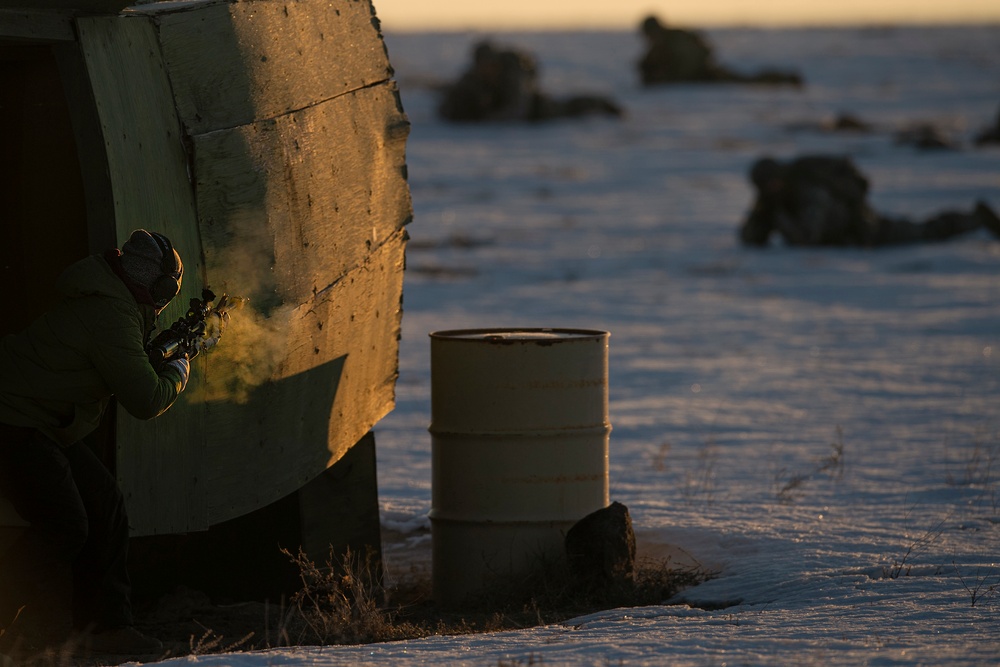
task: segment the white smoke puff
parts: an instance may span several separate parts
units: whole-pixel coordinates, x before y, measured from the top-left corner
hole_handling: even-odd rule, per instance
[[[210,401],[229,401],[242,404],[247,402],[254,389],[279,375],[281,364],[287,353],[286,344],[292,306],[285,306],[266,316],[245,305],[231,314],[230,320],[220,341],[215,347],[205,353],[206,360],[200,364],[203,376],[187,400],[195,402]]]

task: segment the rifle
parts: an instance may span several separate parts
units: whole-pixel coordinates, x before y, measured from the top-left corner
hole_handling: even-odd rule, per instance
[[[217,296],[207,287],[202,290],[202,299],[192,298],[187,313],[157,335],[147,346],[147,354],[152,365],[158,371],[171,360],[183,356],[192,359],[201,351],[213,347],[219,340],[230,318],[230,312],[242,306],[249,299],[223,294],[217,304],[213,304]]]

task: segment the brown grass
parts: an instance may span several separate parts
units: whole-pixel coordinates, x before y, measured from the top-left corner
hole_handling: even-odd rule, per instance
[[[541,565],[535,574],[515,580],[498,581],[495,588],[460,609],[441,609],[432,602],[429,581],[417,580],[400,586],[384,587],[380,569],[372,554],[361,556],[350,551],[339,559],[331,553],[324,564],[318,565],[302,553],[283,552],[299,569],[301,588],[288,600],[277,605],[255,602],[224,606],[216,605],[195,591],[180,591],[170,599],[144,610],[137,609],[137,627],[165,642],[165,656],[202,655],[291,646],[373,643],[435,635],[454,635],[517,629],[553,623],[605,609],[660,604],[684,588],[707,579],[706,572],[696,568],[673,568],[669,562],[639,561],[633,576],[601,587],[585,587],[576,582],[563,562]],[[5,645],[0,635],[0,651],[11,656],[18,667],[105,667],[142,658],[126,656],[79,656],[72,641],[44,651],[17,643]]]

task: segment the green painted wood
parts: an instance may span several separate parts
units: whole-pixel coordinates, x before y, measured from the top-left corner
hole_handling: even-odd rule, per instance
[[[194,135],[276,117],[388,79],[392,72],[370,0],[290,0],[281,3],[268,0],[246,0],[234,3],[216,4],[205,3],[191,8],[159,7],[155,4],[140,6],[135,10],[155,13],[160,27],[164,58],[177,96],[178,110],[188,131]]]
[[[156,34],[151,19],[103,17],[78,19],[79,39],[92,87],[105,147],[113,200],[114,224],[119,247],[136,227],[159,231],[169,236],[185,262],[185,280],[181,295],[160,316],[166,325],[185,311],[190,297],[200,295],[201,254],[192,189],[187,177],[187,157],[169,83],[160,59]],[[204,497],[198,481],[204,413],[200,405],[179,403],[160,418],[144,423],[119,410],[117,425],[117,474],[128,504],[130,519],[136,533],[182,532],[207,527]],[[188,389],[196,389],[199,379],[196,375]]]

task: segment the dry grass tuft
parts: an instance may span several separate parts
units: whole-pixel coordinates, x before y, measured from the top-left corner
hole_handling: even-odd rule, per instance
[[[302,553],[283,552],[298,569],[302,588],[278,609],[261,602],[227,606],[205,604],[196,592],[188,593],[195,604],[185,608],[184,619],[140,618],[139,629],[159,638],[169,647],[163,657],[228,653],[233,651],[305,645],[362,644],[438,635],[456,635],[516,629],[561,621],[604,609],[661,604],[682,589],[709,578],[700,568],[674,568],[668,561],[640,561],[632,575],[603,586],[582,586],[572,575],[565,561],[548,563],[529,576],[499,581],[492,591],[460,609],[442,609],[432,602],[428,582],[419,580],[404,587],[385,588],[377,559],[369,552],[363,556],[349,552],[338,558],[331,552],[321,566]],[[111,661],[97,657],[79,657],[72,642],[43,650],[14,644],[0,630],[0,653],[9,655],[17,667],[106,667],[130,660],[124,656]]]
[[[290,599],[293,607],[286,615],[284,624],[285,638],[289,645],[316,644],[352,644],[388,641],[420,635],[419,629],[411,624],[400,620],[398,612],[389,610],[383,604],[387,597],[377,570],[374,555],[369,551],[363,558],[348,550],[338,562],[331,550],[324,567],[319,567],[301,551],[294,555],[286,550],[282,550],[299,569],[302,588]]]

